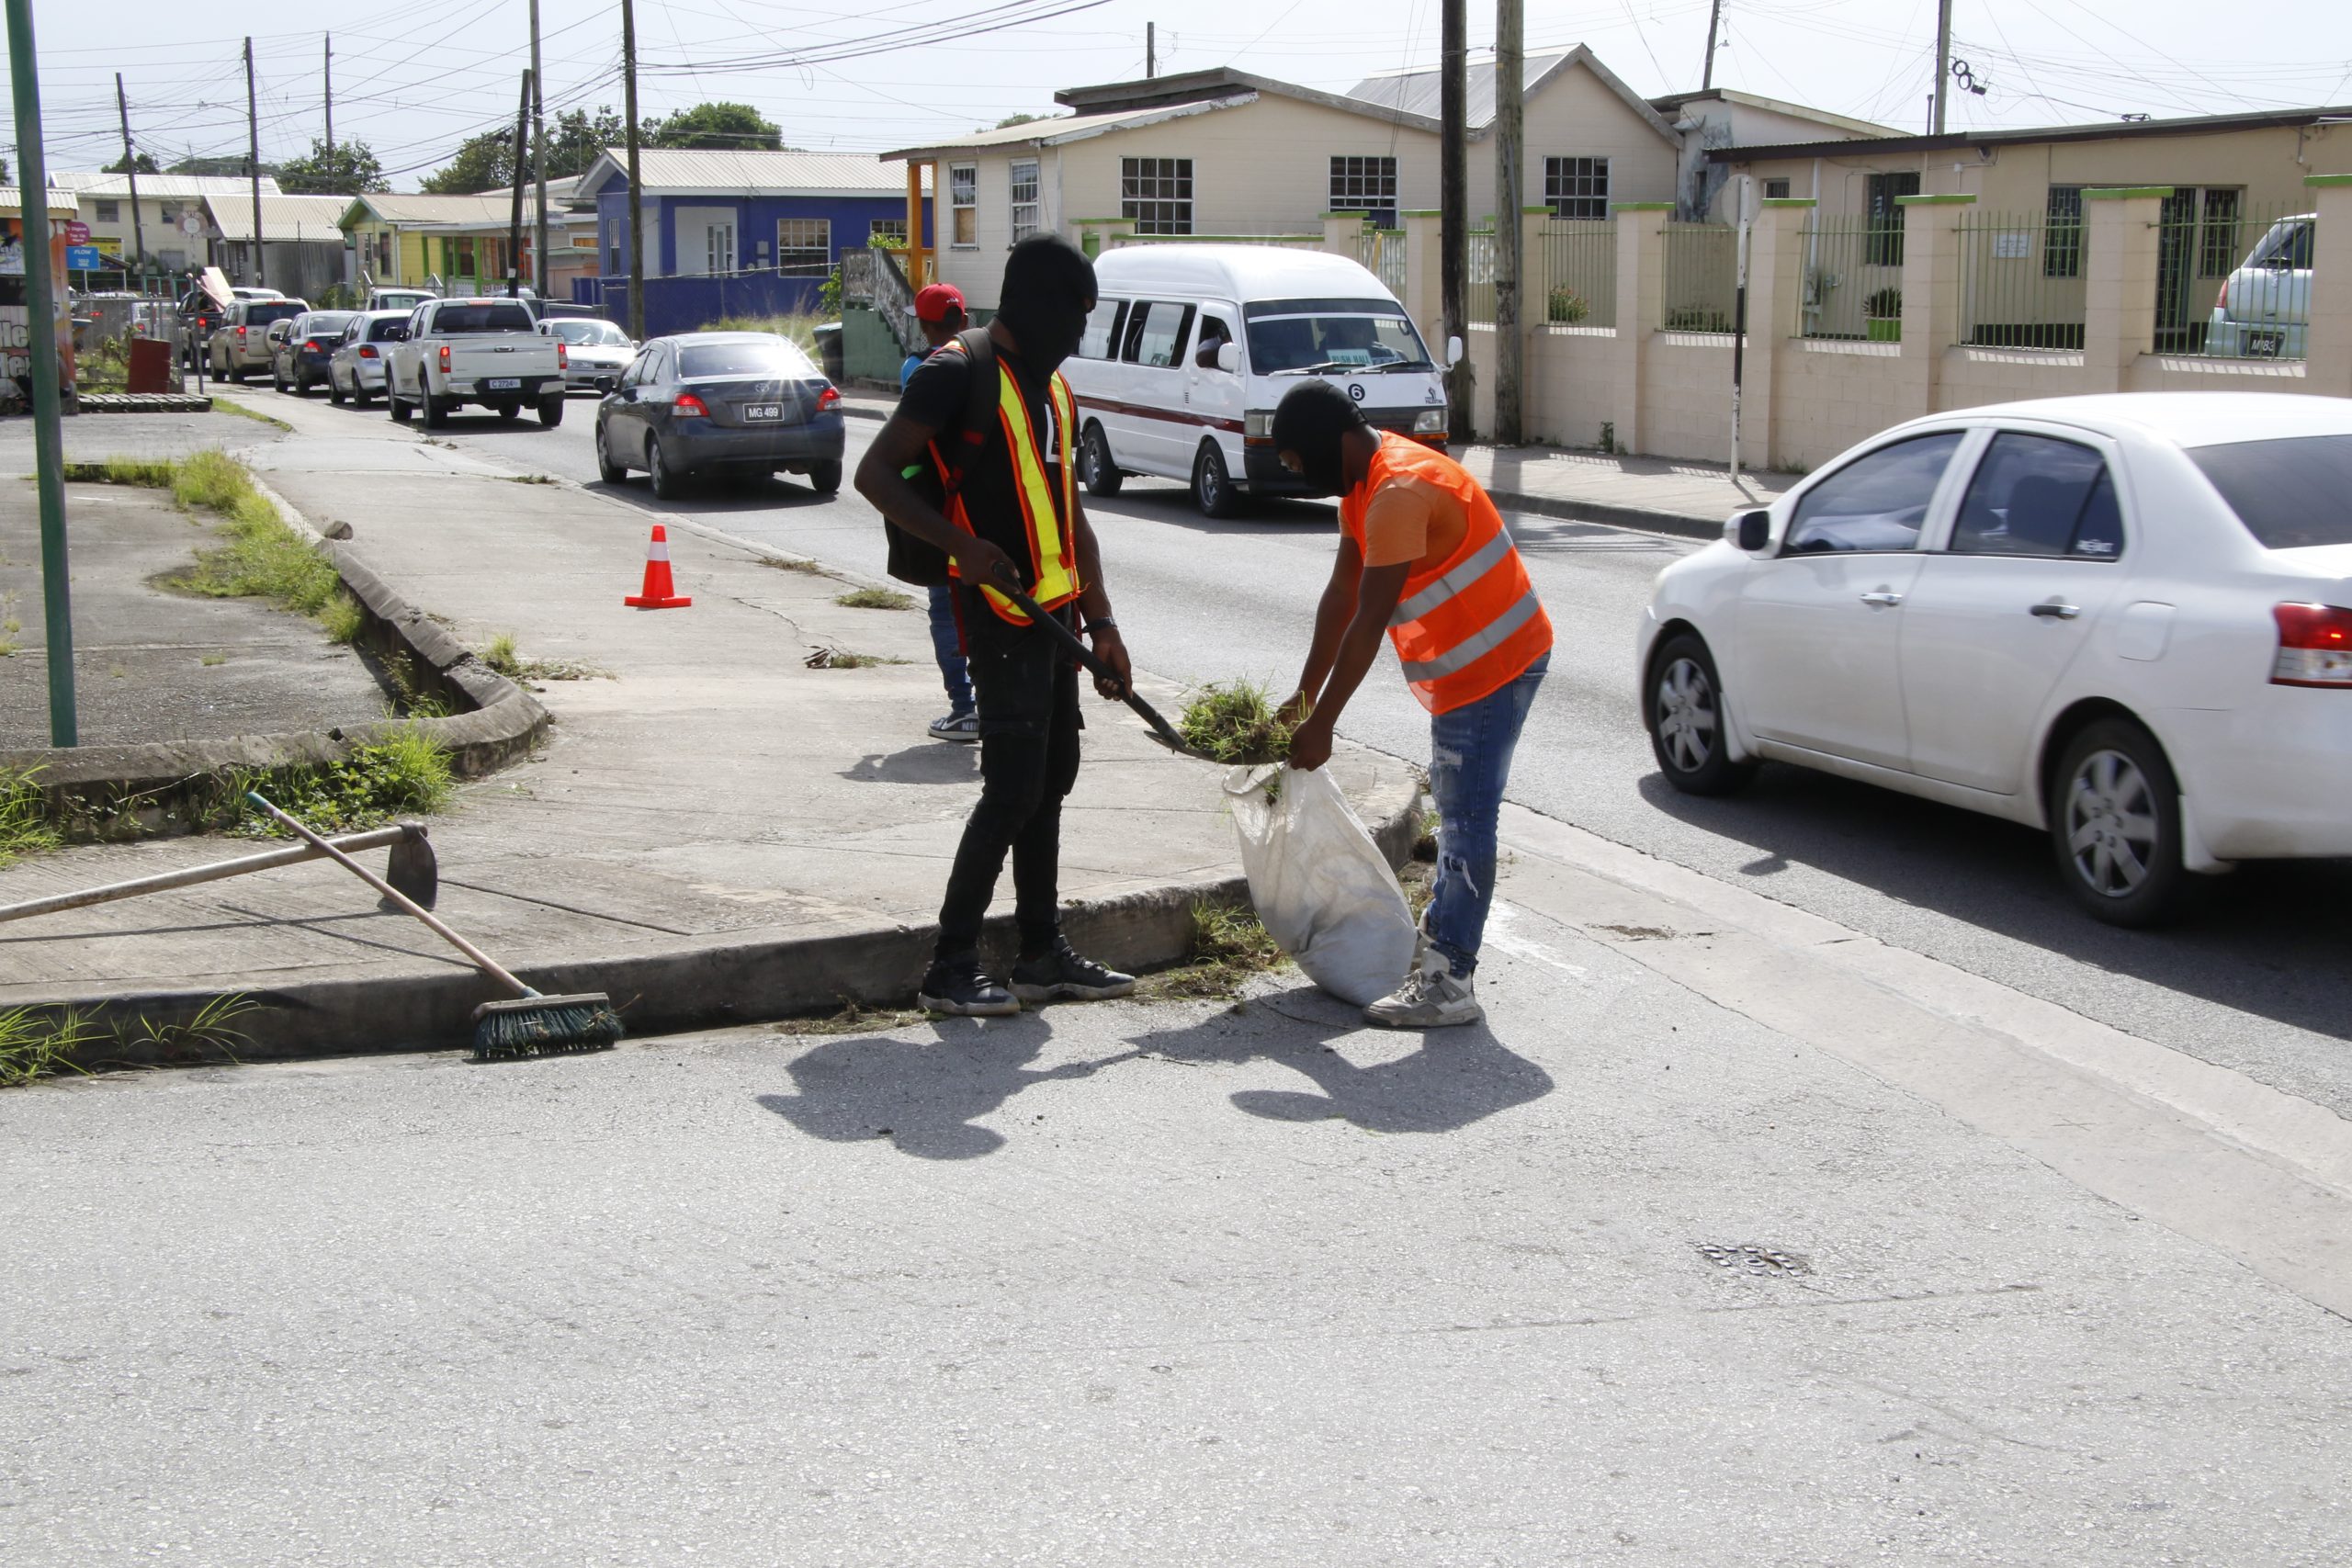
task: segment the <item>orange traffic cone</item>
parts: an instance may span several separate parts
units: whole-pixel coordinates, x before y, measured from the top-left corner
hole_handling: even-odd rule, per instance
[[[625,597],[625,605],[649,609],[690,606],[692,598],[675,595],[664,525],[655,524],[652,528],[640,595]]]

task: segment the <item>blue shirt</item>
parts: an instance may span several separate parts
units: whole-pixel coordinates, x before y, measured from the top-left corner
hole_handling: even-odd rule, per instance
[[[909,355],[902,364],[900,380],[902,393],[917,369],[921,367],[928,356],[929,350]]]

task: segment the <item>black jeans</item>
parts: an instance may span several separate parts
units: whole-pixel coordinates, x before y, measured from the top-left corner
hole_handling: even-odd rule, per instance
[[[1057,865],[1062,803],[1077,778],[1080,758],[1079,668],[1063,645],[1043,627],[1021,627],[1002,620],[973,593],[958,587],[958,601],[979,717],[982,791],[959,843],[943,903],[936,956],[943,960],[970,957],[978,953],[983,920],[1008,852],[1012,854],[1022,954],[1033,956],[1052,948],[1058,937]]]

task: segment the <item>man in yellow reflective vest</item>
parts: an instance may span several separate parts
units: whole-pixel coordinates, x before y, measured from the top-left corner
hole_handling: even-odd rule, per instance
[[[1061,807],[1078,775],[1080,728],[1077,665],[1046,627],[1037,626],[996,587],[1019,588],[1046,613],[1078,624],[1119,680],[1096,682],[1100,694],[1115,700],[1132,671],[1102,582],[1099,551],[1076,489],[1074,401],[1057,368],[1076,350],[1098,297],[1091,262],[1058,236],[1035,235],[1015,246],[1008,258],[998,313],[986,333],[950,342],[910,375],[898,408],[858,465],[856,489],[887,517],[948,557],[978,707],[982,792],[959,844],[940,914],[940,937],[918,999],[932,1011],[967,1016],[1009,1016],[1024,1001],[1117,998],[1132,991],[1135,980],[1076,953],[1059,931],[1057,886]],[[1021,953],[1006,986],[982,971],[978,950],[982,921],[1008,852],[1012,860]],[[933,502],[904,476],[929,461],[954,472],[944,506]]]

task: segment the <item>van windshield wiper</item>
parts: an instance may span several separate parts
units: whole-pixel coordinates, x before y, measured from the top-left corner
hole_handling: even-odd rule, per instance
[[[1270,376],[1287,376],[1340,372],[1360,372],[1365,370],[1367,367],[1333,361],[1319,364],[1272,371]]]

